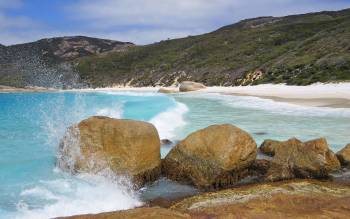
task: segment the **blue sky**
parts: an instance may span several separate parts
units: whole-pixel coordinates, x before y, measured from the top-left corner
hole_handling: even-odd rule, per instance
[[[326,10],[335,10],[350,8],[350,0],[0,0],[0,43],[7,45],[32,41],[47,37],[60,36],[83,35],[132,42],[139,44],[153,43],[165,39],[182,37],[204,33],[214,30],[222,26],[234,23],[242,19],[263,16],[280,16]]]

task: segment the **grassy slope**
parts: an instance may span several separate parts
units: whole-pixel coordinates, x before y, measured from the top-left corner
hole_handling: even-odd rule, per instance
[[[261,18],[246,20],[233,25],[227,26],[211,33],[179,39],[163,41],[152,45],[134,47],[122,53],[112,53],[101,56],[94,56],[80,59],[77,65],[77,69],[82,79],[89,82],[91,86],[108,86],[114,84],[126,83],[132,79],[131,85],[140,86],[161,84],[168,85],[173,83],[176,78],[183,80],[187,79],[201,81],[208,85],[232,85],[244,83],[240,79],[245,77],[249,73],[259,70],[263,71],[263,78],[255,81],[245,81],[244,84],[272,82],[276,83],[285,82],[289,84],[308,84],[318,82],[350,80],[350,9],[337,12],[326,12],[277,18]]]

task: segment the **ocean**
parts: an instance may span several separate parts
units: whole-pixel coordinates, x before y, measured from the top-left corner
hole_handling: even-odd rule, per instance
[[[350,109],[342,109],[299,106],[255,97],[196,93],[167,95],[150,92],[75,91],[43,93],[0,93],[0,218],[45,218],[128,209],[142,205],[145,199],[153,197],[171,195],[181,192],[196,193],[195,189],[163,179],[138,191],[133,191],[126,183],[119,183],[118,176],[113,180],[100,176],[84,174],[73,176],[58,169],[55,165],[58,144],[67,127],[93,115],[101,115],[116,118],[123,118],[147,121],[153,123],[158,130],[161,139],[169,139],[173,141],[181,140],[193,131],[218,123],[230,123],[250,132],[259,145],[264,139],[285,140],[292,137],[296,137],[302,140],[308,140],[324,136],[328,141],[332,150],[337,151],[350,142]],[[161,152],[163,157],[168,153],[171,147],[164,147]]]

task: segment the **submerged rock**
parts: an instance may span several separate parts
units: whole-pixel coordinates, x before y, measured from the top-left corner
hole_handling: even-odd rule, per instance
[[[319,178],[328,177],[329,173],[340,169],[340,164],[336,156],[329,148],[326,139],[322,138],[309,141],[303,143],[297,139],[293,138],[283,142],[273,150],[275,155],[271,161],[271,166],[267,173],[266,180],[275,181],[296,178]]]
[[[171,140],[167,139],[162,139],[160,143],[162,144],[160,145],[172,145],[173,143]]]
[[[236,182],[248,173],[248,168],[255,159],[257,152],[256,144],[252,137],[246,132],[232,125],[226,124],[224,125],[213,125],[201,130],[195,132],[191,134],[172,149],[163,161],[162,165],[162,169],[165,175],[169,178],[176,181],[186,182],[202,188],[216,188],[228,186]]]
[[[142,185],[147,182],[157,179],[160,174],[160,141],[158,133],[155,127],[149,123],[139,121],[115,119],[99,116],[95,116],[82,121],[78,124],[70,128],[61,143],[59,150],[58,165],[62,168],[70,171],[74,173],[101,173],[105,171],[111,171],[115,174],[130,177],[136,185]]]
[[[350,144],[349,144],[345,146],[342,150],[337,153],[337,156],[339,160],[341,163],[341,165],[346,167],[350,167]]]
[[[179,91],[182,92],[196,91],[202,89],[206,88],[207,87],[203,85],[203,84],[195,82],[189,81],[185,81],[180,83]]]

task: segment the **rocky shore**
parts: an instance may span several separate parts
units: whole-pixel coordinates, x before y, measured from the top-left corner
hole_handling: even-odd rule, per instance
[[[156,180],[162,175],[172,180],[197,187],[203,193],[185,199],[166,203],[162,200],[155,200],[150,202],[143,207],[131,210],[91,215],[74,216],[69,218],[231,218],[308,218],[312,217],[331,218],[346,218],[350,213],[350,183],[337,183],[332,180],[332,173],[338,173],[349,167],[350,159],[350,146],[348,145],[336,154],[330,150],[326,139],[321,138],[303,142],[295,138],[285,141],[265,140],[259,148],[250,134],[239,128],[229,124],[213,125],[195,132],[176,144],[164,159],[160,160],[160,139],[157,131],[154,126],[148,123],[139,121],[114,119],[106,117],[91,117],[69,128],[61,142],[57,163],[60,168],[73,174],[80,173],[88,173],[99,174],[112,173],[113,175],[124,176],[132,182],[135,189]],[[266,159],[257,159],[257,152],[265,154]],[[241,183],[248,178],[253,179],[248,186]]]

